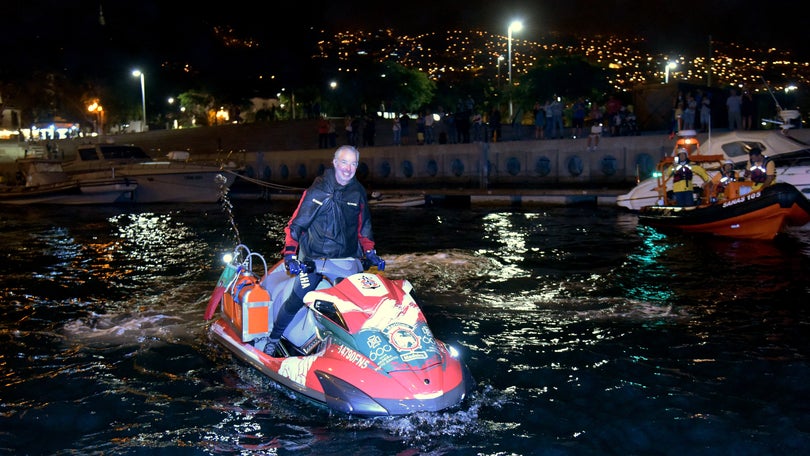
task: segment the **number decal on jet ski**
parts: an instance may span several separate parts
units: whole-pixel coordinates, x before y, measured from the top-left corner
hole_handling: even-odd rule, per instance
[[[364,368],[368,367],[368,359],[361,354],[345,346],[340,346],[337,352],[349,361],[353,363],[359,367]]]

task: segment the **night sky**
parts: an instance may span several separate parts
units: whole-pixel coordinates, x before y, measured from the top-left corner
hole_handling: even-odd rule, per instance
[[[2,38],[0,44],[7,60],[0,69],[0,79],[11,79],[25,75],[36,69],[56,69],[71,75],[92,75],[99,78],[118,77],[122,66],[161,65],[171,61],[187,61],[215,65],[219,57],[211,52],[213,45],[210,31],[214,26],[233,27],[239,37],[256,40],[266,52],[266,58],[294,69],[310,56],[301,48],[310,28],[323,28],[330,31],[392,28],[400,35],[458,28],[484,30],[505,36],[509,21],[518,17],[525,22],[519,37],[535,41],[550,31],[566,33],[595,34],[606,33],[647,37],[653,49],[668,53],[676,52],[705,53],[710,35],[720,41],[740,43],[758,47],[787,46],[800,58],[806,58],[810,50],[800,28],[807,22],[798,1],[764,2],[720,0],[694,2],[563,0],[548,1],[528,0],[389,1],[356,6],[349,2],[290,1],[286,2],[220,1],[212,8],[201,3],[165,0],[37,1],[5,0],[1,9]]]

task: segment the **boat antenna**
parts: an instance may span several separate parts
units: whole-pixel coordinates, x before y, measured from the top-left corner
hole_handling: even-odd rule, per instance
[[[794,126],[791,121],[800,117],[800,113],[796,110],[786,110],[782,108],[775,96],[769,85],[762,75],[760,76],[776,106],[777,116],[780,120],[763,119],[763,121],[780,125],[783,134],[788,134],[790,129]]]
[[[775,96],[769,85],[763,76],[760,76],[765,86],[775,103],[777,111],[777,115],[782,112],[782,108]]]

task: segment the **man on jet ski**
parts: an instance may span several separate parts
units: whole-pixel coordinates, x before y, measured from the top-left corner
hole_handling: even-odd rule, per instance
[[[297,208],[285,229],[285,246],[283,252],[285,265],[289,273],[297,276],[292,292],[279,311],[263,351],[274,357],[280,337],[295,315],[304,304],[303,299],[307,292],[314,290],[323,277],[320,273],[310,271],[305,265],[306,260],[353,257],[366,260],[381,271],[385,269],[385,262],[376,254],[366,190],[354,177],[359,163],[359,151],[351,145],[339,146],[334,155],[332,168],[326,169],[322,176],[317,177],[301,197]]]

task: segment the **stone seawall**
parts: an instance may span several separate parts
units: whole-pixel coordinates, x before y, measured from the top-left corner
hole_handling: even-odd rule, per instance
[[[513,130],[506,126],[502,135],[509,140],[498,142],[476,142],[464,144],[441,144],[392,146],[390,131],[379,129],[375,146],[360,147],[362,157],[357,177],[371,189],[396,188],[507,188],[536,189],[578,188],[630,188],[641,178],[648,176],[662,157],[671,153],[675,141],[663,132],[623,137],[602,137],[596,150],[588,151],[586,138],[545,140],[534,140],[529,130]],[[164,130],[104,137],[104,141],[139,145],[156,159],[163,159],[169,151],[188,151],[193,161],[229,161],[244,166],[246,176],[284,186],[305,187],[326,167],[330,166],[332,149],[317,149],[317,122],[300,120],[262,124],[233,125],[177,130]],[[24,152],[20,145],[0,144],[0,165],[6,182],[13,182],[14,169],[13,160]],[[71,159],[78,145],[90,139],[51,141],[59,150],[59,158]],[[337,145],[345,143],[344,137],[337,137]]]
[[[583,140],[511,141],[496,143],[443,144],[439,145],[366,147],[361,149],[361,162],[357,173],[358,179],[371,188],[575,188],[610,187],[629,187],[635,184],[637,173],[650,173],[659,159],[672,150],[673,144],[667,137],[646,136],[631,138],[606,138],[595,151],[588,151]],[[229,158],[245,167],[245,174],[258,179],[295,187],[307,186],[315,176],[330,164],[332,150],[310,149],[297,151],[248,152],[233,154]]]

